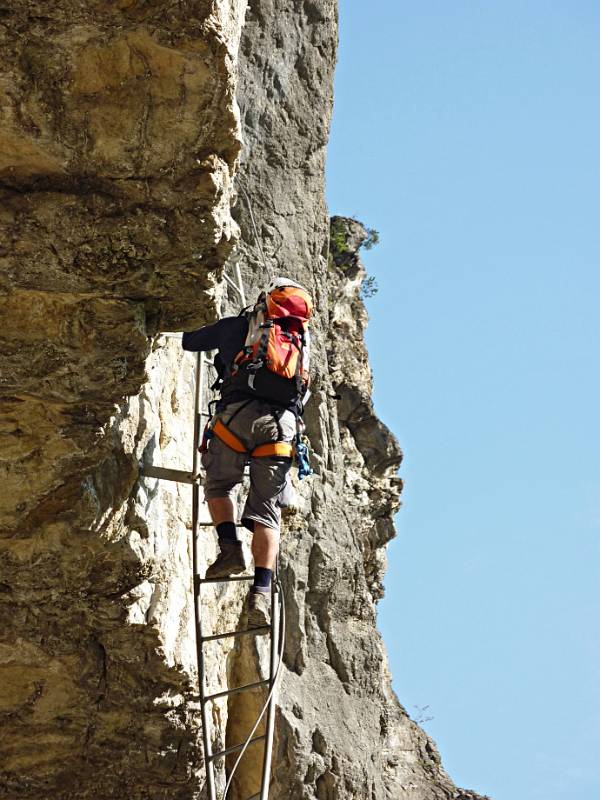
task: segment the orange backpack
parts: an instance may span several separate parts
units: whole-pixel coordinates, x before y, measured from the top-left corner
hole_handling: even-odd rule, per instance
[[[252,311],[247,313],[248,331],[243,349],[236,355],[230,369],[231,388],[284,405],[290,405],[302,399],[309,382],[309,339],[308,324],[312,311],[311,298],[305,290],[297,286],[285,286],[281,285],[260,296]]]

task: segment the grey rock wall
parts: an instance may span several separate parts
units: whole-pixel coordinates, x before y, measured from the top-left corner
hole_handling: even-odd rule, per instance
[[[238,92],[245,140],[238,183],[247,190],[262,242],[266,265],[254,241],[252,221],[242,192],[234,212],[243,234],[237,257],[249,286],[258,288],[270,272],[287,274],[309,287],[316,300],[313,396],[306,414],[318,475],[298,487],[301,498],[299,510],[287,518],[281,556],[288,624],[273,790],[275,797],[335,800],[349,798],[409,798],[415,800],[477,797],[457,789],[442,769],[434,743],[410,720],[392,692],[384,647],[376,628],[376,602],[382,595],[386,543],[394,536],[393,514],[398,508],[401,484],[395,473],[402,457],[397,441],[373,412],[370,368],[363,338],[367,315],[359,294],[365,273],[357,251],[367,234],[358,222],[339,220],[345,252],[329,246],[329,223],[323,200],[323,173],[331,105],[331,90],[337,31],[336,6],[331,2],[254,1],[251,5],[241,40]],[[241,767],[252,771],[251,758]]]
[[[358,253],[364,232],[359,222],[340,220],[344,246],[330,249],[323,183],[337,33],[337,12],[334,0],[168,0],[0,4],[0,112],[1,338],[0,407],[0,798],[185,800],[204,796],[192,613],[189,487],[143,477],[139,464],[191,468],[194,359],[161,332],[188,329],[238,308],[238,300],[221,280],[222,270],[240,264],[250,300],[271,273],[285,273],[305,283],[315,297],[313,395],[306,417],[314,451],[315,476],[298,486],[298,507],[286,515],[281,562],[287,612],[287,633],[272,789],[273,798],[475,800],[477,795],[456,789],[444,772],[434,745],[403,710],[392,692],[383,644],[376,628],[376,604],[382,593],[386,544],[394,534],[392,517],[399,504],[399,445],[373,412],[369,363],[363,340],[367,317],[359,295],[364,272]],[[215,644],[207,653],[209,687],[215,691],[265,674],[265,641]],[[235,744],[243,737],[262,702],[257,694],[214,703],[210,718],[214,748]],[[204,621],[211,631],[243,625],[243,588],[207,589]],[[231,797],[243,799],[257,790],[261,756],[256,748],[243,758]],[[200,571],[215,556],[214,534],[202,528]],[[249,208],[253,211],[266,262],[256,246]]]
[[[11,798],[189,798],[199,783],[197,711],[184,700],[193,678],[189,598],[189,497],[175,486],[162,488],[138,477],[140,457],[189,458],[190,367],[174,342],[154,338],[157,331],[215,318],[215,286],[237,230],[230,214],[232,182],[241,141],[235,95],[235,65],[246,3],[241,0],[185,0],[181,2],[26,2],[0,4],[0,303],[2,318],[0,329],[0,796]]]

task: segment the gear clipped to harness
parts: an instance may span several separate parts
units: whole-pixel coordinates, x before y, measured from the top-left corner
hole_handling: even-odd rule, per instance
[[[273,286],[261,294],[254,308],[246,313],[248,324],[248,331],[244,345],[231,364],[230,375],[226,380],[229,389],[265,399],[286,406],[296,404],[300,406],[309,383],[309,336],[308,325],[312,310],[312,301],[306,290],[288,279],[276,279]]]
[[[313,474],[313,470],[310,465],[309,456],[309,447],[308,438],[304,435],[298,433],[294,445],[294,451],[295,461],[298,471],[298,477],[301,480]]]

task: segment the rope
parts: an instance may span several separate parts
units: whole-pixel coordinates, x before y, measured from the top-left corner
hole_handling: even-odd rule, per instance
[[[237,758],[226,784],[223,799],[226,800],[228,791],[239,764],[249,745],[250,741],[253,737],[261,721],[269,706],[271,700],[278,686],[282,672],[281,668],[283,661],[286,623],[285,602],[281,582],[277,579],[278,593],[281,603],[281,634],[279,642],[278,662],[271,688],[263,705],[262,709],[245,741],[244,745]],[[269,746],[266,741],[265,746]],[[268,781],[271,776],[267,776]]]

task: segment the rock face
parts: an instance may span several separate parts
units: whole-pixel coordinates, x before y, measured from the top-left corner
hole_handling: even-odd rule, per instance
[[[162,489],[138,478],[141,454],[187,459],[192,448],[184,404],[190,399],[189,364],[182,365],[178,343],[154,338],[158,329],[179,329],[215,316],[214,284],[231,249],[236,227],[230,215],[232,181],[241,141],[235,94],[235,67],[246,2],[80,2],[61,0],[51,2],[0,3],[1,124],[0,141],[1,305],[1,415],[0,588],[1,615],[0,670],[1,758],[0,795],[8,797],[191,797],[196,781],[197,714],[182,699],[192,675],[193,641],[189,624],[189,497],[177,487]]]
[[[337,35],[336,7],[328,0],[211,0],[93,2],[0,3],[1,125],[0,140],[1,299],[0,532],[0,798],[187,800],[204,796],[191,592],[189,486],[144,478],[140,463],[191,469],[194,359],[160,331],[190,329],[240,306],[220,278],[238,262],[251,300],[270,274],[282,272],[305,283],[315,297],[313,395],[306,414],[317,474],[299,486],[299,507],[286,518],[280,564],[287,611],[286,651],[275,749],[272,798],[471,800],[477,795],[456,789],[443,771],[433,743],[407,716],[391,691],[385,652],[374,622],[401,484],[395,474],[401,457],[397,442],[372,411],[370,369],[362,337],[367,317],[359,294],[365,273],[357,253],[366,234],[360,223],[336,217],[331,252],[322,183]],[[206,654],[210,690],[255,680],[265,669],[265,642],[214,645]],[[262,701],[259,693],[213,703],[211,736],[216,749],[241,741]],[[243,620],[242,588],[206,589],[205,624],[214,631],[236,628]],[[241,763],[230,797],[242,800],[257,790],[260,754],[251,750]],[[203,527],[200,571],[215,555],[214,535]]]

